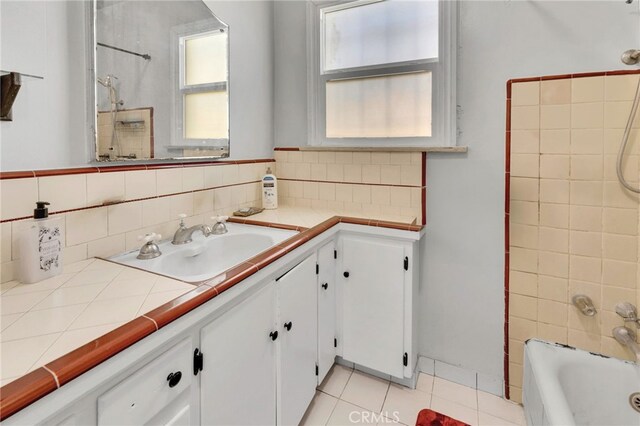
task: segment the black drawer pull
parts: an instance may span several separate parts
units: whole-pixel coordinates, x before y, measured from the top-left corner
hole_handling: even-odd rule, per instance
[[[348,271],[345,271],[343,274],[343,275],[345,278],[349,278],[349,274],[350,275]]]
[[[288,322],[284,324],[284,328],[288,331],[290,331],[292,327],[292,322]]]
[[[182,372],[178,371],[174,373],[170,373],[167,378],[168,383],[170,388],[172,388],[176,386],[180,381],[182,376]]]
[[[325,290],[329,289],[328,288],[328,283],[325,283],[320,286]]]
[[[274,331],[269,334],[270,338],[271,336],[272,341],[275,341],[278,337],[278,331]]]

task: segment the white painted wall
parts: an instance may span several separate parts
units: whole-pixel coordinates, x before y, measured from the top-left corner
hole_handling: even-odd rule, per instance
[[[25,73],[45,75],[45,80],[26,79],[14,107],[14,122],[0,122],[0,171],[82,166],[91,161],[85,114],[85,78],[83,1],[5,1],[0,3],[0,69],[18,70]],[[273,157],[273,81],[274,77],[273,32],[273,3],[269,1],[237,1],[207,0],[206,4],[230,26],[230,121],[231,159],[240,159]]]
[[[420,334],[420,355],[480,373],[478,378],[480,387],[497,392],[503,375],[503,364],[504,172],[505,85],[509,78],[618,69],[625,68],[618,59],[623,50],[640,47],[638,3],[629,5],[622,1],[466,1],[460,3],[458,93],[460,137],[457,144],[469,146],[468,154],[429,154],[427,165],[427,232],[423,247]],[[276,146],[293,146],[306,144],[306,129],[299,124],[306,112],[306,97],[300,93],[302,84],[295,79],[295,90],[276,72],[276,100],[287,107],[276,106]],[[287,2],[276,2],[275,41],[289,37],[284,49],[276,42],[276,65],[287,63],[288,73],[298,74],[306,67],[306,59],[298,55],[305,35],[298,32],[299,25],[287,26],[287,21],[305,19],[304,7]]]
[[[63,167],[83,164],[87,158],[85,106],[85,86],[84,7],[83,2],[11,1],[1,1],[0,6],[0,69],[42,76],[44,80],[25,77],[13,108],[14,122],[0,122],[0,169],[5,170]]]

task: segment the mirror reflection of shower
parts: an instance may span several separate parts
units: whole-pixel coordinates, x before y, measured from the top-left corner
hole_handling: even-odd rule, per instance
[[[623,164],[625,153],[634,121],[640,104],[640,78],[638,81],[632,105],[623,134],[617,157],[616,166],[616,172],[619,182],[629,191],[640,194],[640,188],[631,185],[626,179],[623,172]],[[627,65],[637,65],[640,61],[640,49],[631,49],[624,52],[621,57],[621,61]]]
[[[99,77],[97,79],[98,83],[107,88],[109,94],[109,98],[111,121],[112,130],[111,135],[111,143],[109,149],[109,160],[116,160],[118,156],[122,156],[116,125],[116,120],[119,107],[123,106],[125,102],[118,98],[117,90],[113,82],[119,78],[111,74],[107,74],[107,76],[103,79]]]

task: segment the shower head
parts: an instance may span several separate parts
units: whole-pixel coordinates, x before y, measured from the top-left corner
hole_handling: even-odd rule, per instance
[[[624,64],[629,65],[633,65],[638,64],[639,61],[640,63],[640,50],[636,49],[631,49],[624,52],[621,57],[621,60]]]

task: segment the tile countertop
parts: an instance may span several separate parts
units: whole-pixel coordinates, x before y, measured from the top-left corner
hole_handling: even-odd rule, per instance
[[[282,206],[277,209],[271,210],[265,210],[258,214],[246,217],[234,217],[230,220],[238,222],[246,219],[247,222],[272,223],[294,225],[302,227],[311,228],[337,215],[355,218],[402,223],[411,224],[417,223],[415,217],[357,213],[345,211],[325,210],[309,208],[288,206]]]
[[[0,367],[0,382],[2,386],[31,371],[46,364],[193,289],[194,285],[98,259],[90,259],[65,266],[63,274],[32,284],[22,284],[16,281],[4,283],[0,286]]]
[[[295,230],[300,233],[202,283],[191,284],[98,259],[90,259],[66,266],[63,274],[35,284],[21,284],[15,281],[2,284],[0,288],[1,327],[0,339],[2,386],[0,390],[0,421],[8,417],[185,314],[210,300],[332,227],[342,223],[380,227],[421,233],[423,226],[415,224],[415,218],[379,217],[373,218],[338,216],[336,212],[290,207],[283,207],[246,218],[229,218],[233,222]],[[118,301],[118,309],[114,309],[114,300]]]

